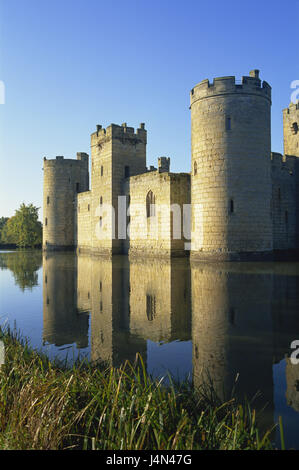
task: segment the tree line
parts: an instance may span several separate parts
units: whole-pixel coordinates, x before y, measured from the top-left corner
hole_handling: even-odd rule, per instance
[[[0,244],[5,245],[15,245],[20,248],[29,247],[34,247],[42,244],[42,224],[38,219],[38,210],[40,209],[32,204],[27,205],[23,203],[21,203],[20,208],[15,211],[15,215],[9,218],[5,217],[0,217]]]

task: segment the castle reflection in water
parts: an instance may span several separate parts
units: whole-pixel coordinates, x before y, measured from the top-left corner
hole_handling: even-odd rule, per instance
[[[86,347],[88,342],[88,314],[90,315],[91,337],[91,361],[105,361],[114,366],[119,366],[127,359],[133,361],[139,352],[147,362],[147,341],[158,342],[186,341],[191,339],[190,276],[190,271],[184,260],[166,261],[148,260],[140,262],[129,262],[125,256],[118,256],[106,259],[86,256],[75,256],[71,254],[48,254],[43,257],[44,341],[58,346],[75,342],[80,349]]]
[[[134,361],[137,352],[142,354],[145,364],[150,361],[148,343],[170,344],[178,342],[192,342],[191,370],[193,383],[198,386],[208,378],[212,381],[219,395],[228,398],[237,380],[236,390],[238,395],[246,395],[251,399],[259,390],[261,403],[267,403],[267,408],[272,419],[274,403],[273,365],[286,358],[287,403],[299,411],[299,367],[290,363],[290,344],[295,339],[299,339],[299,267],[297,263],[231,263],[189,264],[188,260],[179,259],[163,260],[152,259],[140,260],[118,256],[108,259],[70,254],[46,253],[43,258],[43,326],[43,338],[45,342],[59,346],[76,342],[78,348],[87,347],[89,339],[88,332],[90,326],[90,360],[95,361],[105,361],[117,367],[127,359]]]

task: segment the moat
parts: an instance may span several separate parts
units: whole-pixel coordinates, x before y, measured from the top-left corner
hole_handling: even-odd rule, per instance
[[[65,253],[43,253],[36,251],[0,251],[0,322],[15,327],[29,340],[32,346],[47,353],[52,358],[56,356],[71,363],[78,355],[92,361],[104,361],[113,366],[118,366],[127,359],[133,361],[137,353],[141,353],[149,374],[159,377],[169,372],[178,380],[188,379],[199,387],[207,372],[219,395],[228,398],[234,389],[237,396],[246,396],[258,407],[265,404],[263,425],[269,428],[282,416],[287,447],[299,448],[299,366],[291,363],[291,342],[299,339],[299,263],[191,263],[186,259],[164,260],[160,259],[130,260],[124,256],[116,256],[111,259]]]

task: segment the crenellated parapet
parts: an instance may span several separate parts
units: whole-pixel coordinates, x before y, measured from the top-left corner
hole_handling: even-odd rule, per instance
[[[121,141],[121,142],[128,141],[135,144],[140,142],[146,144],[147,142],[147,132],[145,128],[145,124],[141,123],[139,128],[135,129],[132,127],[127,126],[127,123],[123,123],[122,125],[110,124],[107,128],[103,128],[101,125],[97,125],[97,131],[91,134],[91,146],[101,143],[108,142],[113,139],[117,139]]]
[[[77,155],[77,160],[75,159],[67,159],[63,157],[65,156],[58,156],[57,155],[55,159],[48,159],[44,156],[44,164],[43,166],[44,170],[48,168],[59,168],[63,170],[64,169],[78,168],[87,169],[88,171],[88,166],[89,158],[88,154],[82,152],[78,152]]]
[[[291,102],[288,108],[287,108],[283,110],[283,114],[296,114],[296,116],[298,116],[299,108],[299,102],[298,99],[296,103]]]
[[[243,76],[240,83],[236,82],[235,76],[220,77],[214,78],[212,83],[207,79],[204,80],[197,84],[190,92],[190,99],[191,107],[194,102],[199,100],[222,95],[237,94],[254,95],[265,98],[271,102],[271,86],[265,81],[261,81],[259,77],[259,70],[254,70],[250,72],[249,76]]]
[[[285,155],[279,154],[281,153],[272,152],[271,155],[271,164],[272,170],[280,170],[285,173],[290,175],[294,175],[297,167],[297,157],[293,156]]]

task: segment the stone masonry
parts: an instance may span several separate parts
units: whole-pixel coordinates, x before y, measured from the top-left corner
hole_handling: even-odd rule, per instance
[[[100,124],[91,136],[91,190],[89,186],[88,154],[78,152],[76,161],[57,156],[54,160],[44,159],[44,217],[43,250],[74,249],[81,253],[87,252],[104,255],[123,254],[147,256],[185,256],[191,254],[192,258],[203,260],[226,260],[271,259],[274,252],[297,252],[299,248],[299,211],[298,207],[299,157],[299,104],[292,103],[283,111],[284,155],[271,152],[271,87],[267,82],[261,81],[258,70],[253,70],[239,82],[231,76],[202,81],[191,90],[191,173],[170,173],[170,157],[159,157],[157,168],[146,166],[147,131],[143,122],[136,131],[125,123],[121,125],[112,124],[105,129]]]

